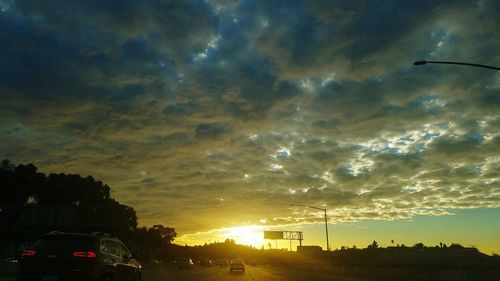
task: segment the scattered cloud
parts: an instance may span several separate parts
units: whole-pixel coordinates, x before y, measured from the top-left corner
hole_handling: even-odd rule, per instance
[[[321,222],[321,216],[313,212],[289,208],[290,203],[328,206],[332,221],[353,221],[365,219],[402,219],[424,214],[441,215],[455,208],[500,207],[500,134],[500,76],[498,72],[456,67],[412,67],[412,61],[419,59],[461,60],[482,63],[500,63],[498,16],[499,4],[495,1],[456,1],[452,3],[392,1],[386,3],[333,1],[125,1],[119,5],[111,1],[0,1],[0,155],[17,163],[32,162],[46,172],[61,171],[93,175],[112,186],[113,196],[135,207],[143,224],[162,223],[176,227],[180,233],[193,233],[246,224],[280,225]]]

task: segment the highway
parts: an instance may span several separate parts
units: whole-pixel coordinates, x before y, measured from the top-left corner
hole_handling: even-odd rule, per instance
[[[247,266],[245,272],[229,272],[229,267],[216,267],[218,266],[205,267],[197,266],[193,269],[178,269],[171,265],[165,266],[158,265],[154,266],[146,266],[143,270],[143,276],[142,281],[369,281],[364,279],[350,278],[343,276],[336,276],[322,272],[306,271],[302,271],[269,266]],[[0,274],[0,281],[14,281],[14,271],[9,274]]]
[[[317,272],[300,271],[275,267],[263,266],[247,266],[245,272],[230,272],[228,267],[198,267],[191,270],[185,269],[179,270],[174,267],[156,268],[145,269],[143,273],[143,281],[172,281],[176,280],[191,281],[312,281],[367,281],[358,279],[335,276],[330,275],[325,273]]]

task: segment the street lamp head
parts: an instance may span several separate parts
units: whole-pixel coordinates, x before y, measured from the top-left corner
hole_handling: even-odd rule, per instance
[[[431,61],[422,60],[414,62],[415,67],[416,66],[428,64],[438,64],[457,65],[463,65],[467,66],[478,67],[496,70],[499,71],[500,69],[500,67],[491,66],[487,65],[471,63],[460,62],[448,61]]]

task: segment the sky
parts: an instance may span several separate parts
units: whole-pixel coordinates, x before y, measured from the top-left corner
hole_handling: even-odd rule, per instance
[[[195,244],[234,238],[239,242],[267,247],[269,241],[262,241],[262,230],[304,230],[305,243],[325,246],[323,212],[289,204],[305,204],[328,209],[332,248],[355,245],[364,247],[375,239],[387,247],[392,239],[398,244],[453,242],[476,246],[485,253],[500,252],[500,99],[500,72],[486,69],[443,65],[412,66],[417,59],[462,61],[500,66],[500,34],[499,1],[388,1],[212,0],[76,1],[0,0],[0,158],[17,163],[34,163],[43,173],[62,172],[93,176],[112,186],[112,197],[135,208],[141,225],[163,224],[177,229],[179,243]]]

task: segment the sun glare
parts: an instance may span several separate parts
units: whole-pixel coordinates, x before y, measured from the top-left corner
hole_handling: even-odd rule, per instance
[[[226,228],[223,229],[223,233],[222,235],[224,239],[231,239],[235,240],[235,242],[239,244],[248,245],[256,247],[260,247],[260,246],[265,244],[265,241],[263,237],[263,226],[252,225],[250,226],[245,226]]]

